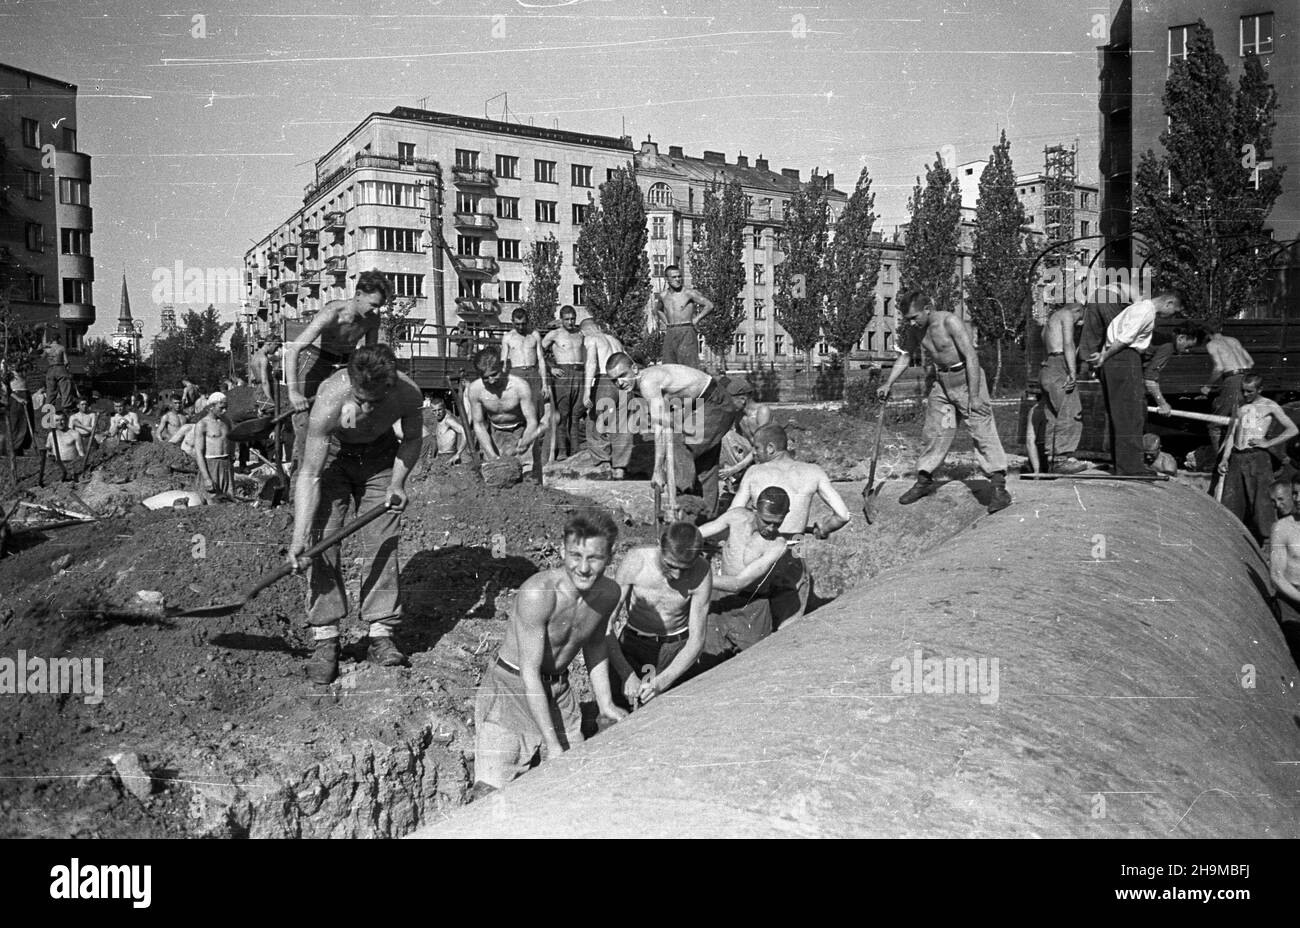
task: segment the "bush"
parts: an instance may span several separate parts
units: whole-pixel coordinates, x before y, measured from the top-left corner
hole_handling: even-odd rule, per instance
[[[843,395],[844,403],[841,409],[843,414],[856,418],[869,418],[878,414],[880,402],[875,394],[880,384],[880,370],[872,369],[865,378],[848,380],[843,386]]]

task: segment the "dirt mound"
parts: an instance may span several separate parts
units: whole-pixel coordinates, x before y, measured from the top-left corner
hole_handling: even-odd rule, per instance
[[[110,439],[105,445],[104,457],[101,461],[91,460],[93,469],[105,483],[124,483],[150,477],[158,478],[168,477],[177,472],[194,475],[197,471],[193,458],[180,449],[179,445],[156,442],[119,442]]]

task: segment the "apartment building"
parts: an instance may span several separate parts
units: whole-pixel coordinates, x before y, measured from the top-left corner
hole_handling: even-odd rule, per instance
[[[630,140],[402,107],[388,113],[372,113],[316,163],[315,179],[305,188],[302,206],[245,254],[245,283],[251,307],[270,322],[307,317],[328,301],[350,295],[360,272],[375,268],[390,277],[396,297],[412,301],[410,319],[446,326],[465,320],[478,323],[507,319],[526,294],[527,279],[523,263],[532,243],[554,235],[562,260],[559,302],[580,305],[586,301],[574,268],[575,246],[587,210],[610,172],[631,162],[634,153]],[[423,353],[440,353],[432,342],[414,348]]]
[[[1100,82],[1099,104],[1100,116],[1101,231],[1108,237],[1106,263],[1112,267],[1130,267],[1143,258],[1130,238],[1135,167],[1143,151],[1162,149],[1158,138],[1168,124],[1161,100],[1171,64],[1186,54],[1189,35],[1199,19],[1213,32],[1216,50],[1228,66],[1230,82],[1235,90],[1247,55],[1260,55],[1279,97],[1272,151],[1256,153],[1260,171],[1285,167],[1289,173],[1267,222],[1278,245],[1300,239],[1300,135],[1300,57],[1296,43],[1300,25],[1300,6],[1293,2],[1273,3],[1268,0],[1224,0],[1209,5],[1201,0],[1111,0],[1108,42],[1099,48]],[[1243,310],[1254,315],[1280,315],[1283,304],[1300,313],[1300,249],[1295,246],[1279,257],[1280,268],[1271,304]]]
[[[686,155],[681,146],[670,146],[665,154],[649,137],[636,153],[637,176],[645,197],[652,285],[657,292],[667,288],[663,270],[674,263],[682,268],[687,287],[691,285],[690,253],[701,234],[705,191],[711,183],[738,181],[747,199],[748,221],[744,229],[746,281],[741,297],[744,302],[743,319],[724,362],[731,364],[760,363],[799,359],[785,330],[776,322],[774,309],[775,267],[784,259],[780,249],[786,204],[802,182],[800,169],[785,168],[775,172],[761,155],[752,161],[742,153],[729,163],[723,153],[705,150],[700,157]],[[826,188],[832,223],[843,213],[848,196],[834,187],[834,174],[819,176]],[[717,362],[712,353],[701,342],[701,357],[709,363]],[[819,355],[829,356],[829,347],[823,343],[816,348]]]
[[[77,151],[77,86],[0,63],[0,260],[15,316],[25,322],[43,324],[49,334],[59,334],[70,351],[76,354],[95,319],[93,292],[94,268],[91,246],[93,215],[90,203],[91,157]]]

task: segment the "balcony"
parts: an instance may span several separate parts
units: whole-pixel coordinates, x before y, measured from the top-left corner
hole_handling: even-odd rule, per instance
[[[285,244],[281,250],[281,256],[283,261],[296,261],[298,257],[298,246],[295,244]]]
[[[489,215],[477,213],[457,212],[453,215],[455,227],[460,230],[473,232],[492,233],[496,231],[497,225],[495,218]]]
[[[457,255],[455,261],[461,273],[481,276],[492,277],[498,273],[498,265],[494,258],[482,256],[462,255]]]
[[[306,284],[319,280],[320,269],[315,267],[305,267],[300,270],[299,278],[300,282]]]
[[[327,272],[334,273],[345,272],[347,269],[347,259],[346,255],[335,255],[325,259],[325,268]]]
[[[278,249],[270,249],[267,254],[268,267],[275,267],[279,265],[280,261],[279,253]]]
[[[495,300],[479,297],[457,297],[455,301],[458,313],[463,317],[478,316],[498,317],[500,312],[500,303]]]
[[[345,221],[344,212],[335,210],[326,214],[322,223],[321,229],[329,231],[342,230],[345,228]]]
[[[471,187],[491,187],[495,185],[495,179],[494,172],[487,168],[475,167],[466,167],[458,165],[452,168],[454,182],[460,186]]]
[[[312,246],[318,244],[319,236],[319,230],[315,229],[303,229],[300,235],[300,242],[305,246]]]
[[[322,176],[315,182],[307,185],[304,190],[304,204],[309,205],[348,175],[359,169],[376,169],[437,175],[441,172],[437,160],[416,158],[403,159],[396,156],[363,152],[355,155],[333,170]]]
[[[95,305],[91,304],[62,303],[59,307],[58,317],[61,322],[91,326],[96,320]]]

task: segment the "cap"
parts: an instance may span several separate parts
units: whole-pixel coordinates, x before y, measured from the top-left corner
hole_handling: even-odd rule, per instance
[[[225,394],[219,391],[215,391],[207,397],[207,405],[211,406],[220,403],[228,402]]]

